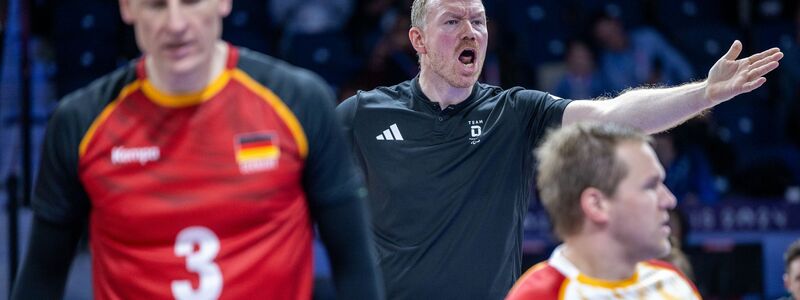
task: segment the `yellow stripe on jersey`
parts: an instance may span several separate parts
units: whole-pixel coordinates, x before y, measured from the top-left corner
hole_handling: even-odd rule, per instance
[[[116,98],[110,103],[109,103],[92,123],[87,131],[84,135],[79,145],[79,158],[85,154],[88,144],[91,140],[100,124],[104,122],[115,108],[121,103],[121,100],[126,99],[129,95],[137,90],[141,87],[141,80],[136,80],[124,87]]]
[[[600,287],[611,289],[617,288],[621,288],[629,286],[637,283],[638,279],[638,271],[630,278],[618,281],[608,281],[594,278],[586,276],[582,273],[577,275],[577,281],[585,284]]]
[[[274,94],[271,90],[257,82],[242,70],[238,69],[235,69],[231,71],[233,78],[240,82],[246,87],[266,101],[271,107],[273,107],[279,116],[289,128],[295,140],[301,158],[306,158],[308,151],[308,144],[306,136],[299,122],[294,114],[277,95]]]
[[[558,298],[558,300],[565,300],[566,290],[569,285],[570,279],[567,277],[565,277],[559,289]]]
[[[175,108],[185,107],[199,104],[210,99],[222,90],[230,80],[231,76],[231,71],[226,69],[213,81],[207,86],[200,91],[183,94],[168,94],[158,90],[148,79],[145,79],[142,84],[142,92],[152,101],[161,106]]]
[[[243,162],[248,160],[267,159],[275,159],[279,157],[280,152],[278,147],[274,146],[266,146],[264,147],[260,147],[249,149],[244,149],[237,151],[236,156],[237,162]]]

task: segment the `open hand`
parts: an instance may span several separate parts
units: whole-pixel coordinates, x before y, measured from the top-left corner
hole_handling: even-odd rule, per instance
[[[778,61],[783,58],[783,54],[779,48],[773,48],[753,55],[746,58],[736,60],[742,50],[742,43],[737,39],[732,45],[728,52],[715,63],[711,68],[708,74],[705,96],[714,104],[728,100],[740,94],[749,92],[763,85],[766,81],[765,75],[779,66]]]

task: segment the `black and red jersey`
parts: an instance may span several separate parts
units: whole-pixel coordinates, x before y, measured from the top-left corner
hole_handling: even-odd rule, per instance
[[[33,202],[36,215],[55,223],[75,222],[88,218],[93,270],[94,295],[99,299],[166,299],[191,297],[230,299],[255,299],[268,295],[270,299],[310,299],[312,284],[312,262],[311,245],[313,234],[310,210],[338,198],[329,196],[357,190],[361,186],[353,178],[346,146],[337,136],[339,130],[333,112],[333,95],[318,77],[265,56],[229,46],[227,65],[224,71],[204,89],[194,94],[172,95],[161,92],[149,81],[142,58],[66,97],[49,123],[42,164]]]

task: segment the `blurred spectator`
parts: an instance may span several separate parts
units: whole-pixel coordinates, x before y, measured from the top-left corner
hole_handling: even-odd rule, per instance
[[[603,94],[605,83],[601,75],[596,68],[593,52],[583,40],[573,40],[568,45],[566,56],[566,72],[558,82],[554,91],[554,94],[560,97],[571,99],[590,99],[595,98]]]
[[[714,204],[718,202],[719,197],[714,184],[714,178],[708,158],[702,148],[698,145],[678,142],[673,132],[665,132],[654,136],[654,148],[660,161],[665,168],[666,173],[665,184],[677,198],[679,205],[685,202],[692,203]]]
[[[607,88],[616,92],[620,92],[628,88],[650,83],[656,83],[672,85],[687,81],[692,77],[692,67],[675,48],[670,45],[661,34],[650,28],[637,28],[628,33],[619,20],[607,15],[600,15],[596,20],[592,29],[595,38],[602,51],[600,53],[600,68],[607,81]],[[658,78],[659,82],[652,82],[654,78]]]
[[[298,0],[294,1],[276,0],[269,0],[269,11],[272,17],[274,23],[283,28],[285,34],[310,34],[342,30],[348,21],[353,9],[353,0]]]
[[[357,52],[365,57],[369,55],[379,39],[392,29],[397,17],[410,14],[411,1],[407,0],[355,0],[356,5],[353,14],[347,24],[347,32],[353,39],[355,48]]]
[[[416,55],[408,37],[408,30],[410,27],[410,20],[408,14],[398,14],[392,27],[385,35],[380,38],[367,59],[366,64],[360,74],[356,74],[352,81],[341,89],[340,100],[353,95],[359,90],[366,90],[374,88],[378,86],[386,86],[415,76],[419,71]]]
[[[56,98],[60,98],[69,93],[110,72],[139,54],[135,46],[132,30],[121,21],[117,1],[95,0],[82,1],[74,0],[41,0],[31,1],[33,21],[31,25],[32,33],[41,38],[54,49]]]
[[[498,32],[499,28],[498,29],[499,24],[488,22],[487,27],[489,34],[493,37],[493,41],[487,45],[487,50],[482,73],[479,78],[479,81],[492,85],[499,86],[501,85],[501,62],[499,45],[503,44],[502,40],[502,35]]]
[[[223,32],[222,38],[229,43],[252,50],[270,55],[275,55],[276,48],[278,44],[278,32],[271,20],[267,1],[246,0],[244,1],[233,1],[231,12],[228,17],[223,19]]]

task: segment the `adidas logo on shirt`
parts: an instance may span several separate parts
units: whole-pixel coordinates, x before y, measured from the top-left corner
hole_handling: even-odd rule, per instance
[[[399,141],[404,140],[402,136],[396,123],[391,125],[390,125],[389,129],[384,130],[382,134],[377,135],[376,138],[378,140],[397,140]]]

